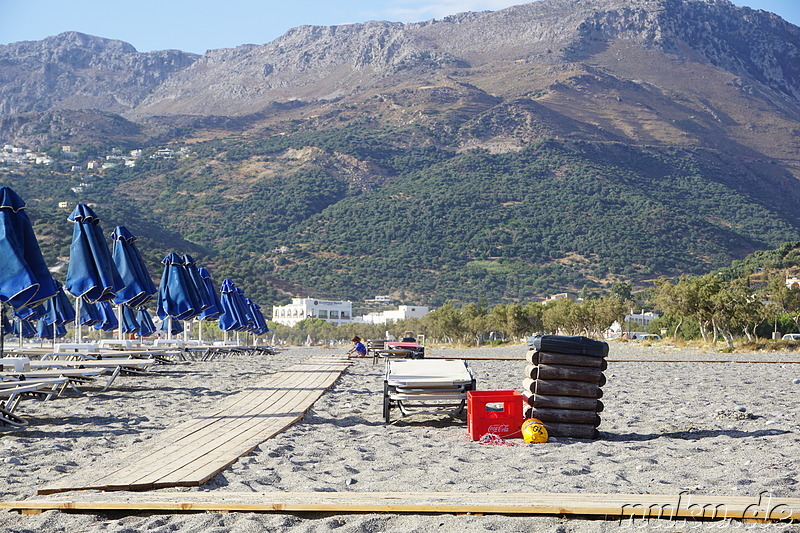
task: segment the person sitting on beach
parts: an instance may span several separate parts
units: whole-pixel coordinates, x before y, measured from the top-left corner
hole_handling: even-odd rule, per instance
[[[346,353],[349,355],[353,354],[353,352],[357,352],[361,356],[367,356],[367,351],[365,345],[361,342],[361,338],[357,336],[353,336],[351,340],[354,344],[353,348],[352,348]]]

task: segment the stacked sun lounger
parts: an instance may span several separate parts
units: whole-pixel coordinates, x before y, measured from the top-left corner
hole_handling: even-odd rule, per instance
[[[602,388],[606,381],[603,371],[607,366],[608,343],[588,338],[553,335],[543,335],[528,338],[529,351],[526,356],[527,362],[523,384],[523,394],[527,405],[524,414],[525,418],[536,418],[543,422],[550,436],[593,439],[599,436],[598,427],[600,423],[599,412],[603,411]]]
[[[453,359],[430,360],[420,359],[396,359],[387,361],[384,383],[384,397],[383,412],[386,423],[390,423],[390,410],[395,407],[399,408],[403,415],[415,413],[448,413],[455,414],[463,411],[467,397],[467,392],[476,388],[476,378],[465,361]]]

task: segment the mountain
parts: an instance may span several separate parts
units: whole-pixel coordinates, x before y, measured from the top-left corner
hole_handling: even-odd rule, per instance
[[[298,293],[357,299],[388,293],[409,301],[530,299],[563,290],[602,290],[617,281],[643,283],[656,276],[707,271],[754,252],[799,239],[800,29],[771,13],[736,7],[727,0],[543,0],[494,12],[468,13],[412,24],[375,21],[332,27],[302,26],[267,44],[208,51],[202,57],[173,50],[143,54],[121,42],[71,32],[39,41],[0,46],[0,141],[45,148],[69,143],[93,149],[186,146],[190,156],[181,160],[143,162],[135,167],[109,169],[98,178],[95,188],[76,197],[68,186],[78,178],[52,169],[5,173],[4,181],[27,189],[42,214],[60,198],[101,203],[113,218],[132,208],[150,229],[151,246],[161,254],[178,236],[223,271],[246,273],[255,290],[274,300]]]

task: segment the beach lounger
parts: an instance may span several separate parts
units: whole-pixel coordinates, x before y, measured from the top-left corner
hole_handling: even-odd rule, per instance
[[[2,402],[0,402],[0,424],[16,427],[24,427],[29,424],[27,420],[17,415],[13,412],[18,404],[23,395],[41,390],[45,388],[47,384],[40,382],[28,383],[22,382],[22,384],[15,384],[12,386],[4,386],[0,383],[0,398],[2,398]]]
[[[456,414],[463,412],[468,391],[475,390],[476,380],[466,361],[454,359],[427,360],[423,359],[389,359],[387,363],[384,384],[383,413],[386,423],[390,422],[391,408],[398,407],[403,415],[428,413],[445,413]]]
[[[95,377],[99,376],[105,372],[104,369],[68,369],[56,368],[54,369],[33,370],[29,369],[21,372],[12,371],[0,372],[0,383],[9,382],[26,383],[45,382],[51,384],[55,395],[60,395],[68,386],[77,392],[82,392],[77,386],[88,384],[93,382]]]
[[[32,361],[29,367],[33,370],[51,370],[60,369],[65,370],[69,369],[78,370],[99,370],[104,371],[109,374],[106,385],[100,391],[106,391],[117,377],[122,373],[132,373],[141,374],[156,362],[150,359],[125,359],[100,360],[62,361],[58,360],[46,361]]]

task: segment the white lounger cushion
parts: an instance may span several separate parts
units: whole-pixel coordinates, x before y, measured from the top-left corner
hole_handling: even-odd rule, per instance
[[[469,384],[475,378],[463,360],[447,359],[399,359],[388,361],[387,366],[386,381],[389,385],[403,387],[449,387]]]

